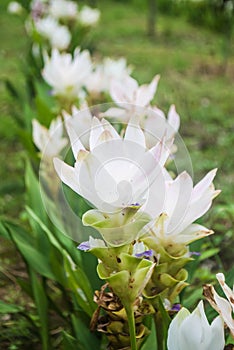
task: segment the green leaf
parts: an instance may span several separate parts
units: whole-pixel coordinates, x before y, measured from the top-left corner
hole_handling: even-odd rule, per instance
[[[53,232],[51,232],[51,231],[43,221],[32,208],[30,208],[26,206],[26,209],[29,215],[29,217],[33,220],[29,221],[34,224],[32,225],[38,224],[37,228],[39,228],[43,230],[43,231],[47,236],[52,245],[58,249],[62,254],[64,249],[66,250],[77,265],[81,266],[82,262],[81,260],[80,253],[77,249],[72,240],[72,239],[64,235],[60,230],[55,227],[53,227]]]
[[[79,318],[72,314],[71,316],[72,324],[74,329],[75,335],[78,340],[78,344],[80,345],[80,349],[85,350],[89,350],[93,349],[98,350],[100,347],[100,339],[96,337],[96,335],[92,333],[91,332],[89,328],[89,324],[84,322],[79,316]]]
[[[63,344],[63,350],[77,350],[79,346],[77,343],[77,339],[76,339],[67,333],[68,332],[63,331],[62,333],[63,337],[62,346]]]
[[[153,321],[151,317],[151,330],[149,335],[146,339],[146,340],[143,344],[141,348],[141,350],[158,350],[157,340],[155,326]]]
[[[48,127],[55,116],[54,115],[51,111],[51,107],[47,105],[45,99],[37,95],[35,99],[35,102],[37,110],[38,117],[38,121],[47,127]]]
[[[165,333],[167,333],[168,328],[171,321],[171,320],[169,316],[167,311],[166,311],[162,301],[161,297],[159,297],[159,304],[158,302],[159,310],[160,312],[162,317],[164,329]]]
[[[55,247],[62,252],[62,248],[59,243],[56,239],[53,234],[43,222],[37,215],[30,207],[26,206],[26,210],[29,215],[30,218],[31,216],[33,222],[37,224],[46,234],[51,244]]]
[[[12,83],[10,80],[6,79],[4,79],[4,81],[6,88],[10,94],[13,98],[19,100],[17,101],[21,101],[22,99],[22,95],[21,97],[17,89]]]
[[[93,300],[93,293],[89,283],[89,281],[87,277],[82,270],[78,267],[74,267],[74,270],[72,267],[72,263],[70,258],[66,257],[64,257],[64,269],[65,269],[68,286],[73,292],[76,300],[78,304],[90,318],[95,310],[95,306]]]
[[[15,313],[22,312],[23,310],[23,308],[19,306],[12,304],[8,304],[0,300],[0,314]]]
[[[40,331],[42,342],[42,348],[43,350],[47,350],[51,349],[49,342],[49,335],[48,314],[48,302],[45,290],[44,281],[38,278],[36,274],[33,270],[34,269],[29,268],[29,273],[31,281],[34,298],[37,309],[38,314],[40,321]]]
[[[1,236],[9,240],[11,239],[11,238],[7,230],[1,221],[0,222],[0,236]]]
[[[6,225],[13,241],[26,261],[28,265],[40,274],[46,277],[51,279],[56,280],[56,278],[51,269],[50,263],[49,261],[48,252],[42,252],[37,249],[36,244],[35,238],[23,229],[21,227],[8,223]]]

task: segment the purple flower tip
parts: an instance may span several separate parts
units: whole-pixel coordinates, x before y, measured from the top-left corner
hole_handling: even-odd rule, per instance
[[[90,247],[89,241],[85,241],[87,242],[83,242],[76,248],[83,251],[87,251],[91,248]]]
[[[148,258],[152,256],[153,256],[153,251],[151,250],[148,250],[144,251],[145,252],[135,254],[135,256],[139,258],[144,257]]]
[[[171,311],[179,311],[181,309],[181,305],[179,304],[173,304],[172,309],[171,307]]]
[[[129,206],[132,207],[140,207],[140,205],[137,201],[137,203],[133,203]]]
[[[190,256],[194,255],[195,256],[200,256],[201,254],[202,253],[198,252],[193,251],[195,252],[190,252]]]

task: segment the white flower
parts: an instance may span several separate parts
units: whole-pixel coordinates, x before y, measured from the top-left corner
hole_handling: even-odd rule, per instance
[[[61,50],[66,50],[68,47],[70,43],[71,39],[71,35],[67,27],[63,25],[64,26],[58,26],[56,30],[50,38],[51,47],[54,48]]]
[[[151,222],[145,230],[149,230],[154,238],[158,242],[163,242],[167,244],[181,244],[186,245],[196,240],[213,233],[214,232],[198,224],[194,224],[192,223],[206,213],[210,207],[214,198],[221,192],[214,189],[213,180],[217,170],[215,169],[211,171],[194,187],[192,179],[188,173],[184,172],[179,175],[175,180],[167,181],[165,183],[165,192],[163,210],[159,195],[156,188],[154,188],[155,184],[151,187],[148,201],[146,209],[142,206],[141,210],[145,211],[156,219]]]
[[[83,145],[74,130],[70,130],[67,124],[71,145],[76,162],[74,168],[70,166],[58,159],[54,160],[55,168],[61,180],[79,194],[85,198],[101,211],[113,213],[125,208],[134,206],[139,207],[147,200],[149,188],[159,175],[169,153],[168,149],[160,142],[150,150],[146,148],[144,135],[139,126],[128,124],[124,138],[120,137],[114,128],[105,120],[100,121],[93,117],[89,140],[89,152]]]
[[[79,13],[79,18],[78,16],[80,23],[84,26],[92,26],[96,25],[96,24],[99,20],[100,16],[100,12],[98,9],[94,9],[88,6],[83,6],[80,12]]]
[[[13,1],[9,3],[7,9],[8,12],[12,14],[21,14],[23,9],[20,3],[16,2],[17,1]]]
[[[146,146],[144,135],[140,127],[129,123],[123,139],[117,132],[111,124],[104,120],[100,121],[94,117],[92,123],[89,140],[89,152],[83,145],[74,130],[69,130],[69,126],[67,123],[67,128],[71,143],[72,150],[76,161],[74,167],[70,166],[57,158],[54,159],[55,170],[60,178],[64,183],[89,202],[95,209],[87,211],[82,218],[83,224],[87,226],[91,226],[97,229],[102,235],[105,241],[112,245],[119,246],[130,242],[137,238],[140,231],[150,220],[149,215],[143,212],[139,212],[139,208],[146,202],[150,187],[153,182],[157,182],[158,186],[157,190],[158,194],[164,186],[161,181],[162,168],[170,152],[161,141],[149,151]]]
[[[51,0],[50,2],[48,12],[49,10],[50,15],[56,19],[64,19],[68,18],[69,19],[76,18],[78,13],[77,10],[77,5],[75,2],[66,0]]]
[[[104,59],[102,64],[96,65],[94,72],[93,71],[86,83],[86,87],[89,92],[98,94],[102,92],[109,92],[112,80],[114,79],[119,81],[123,81],[125,77],[131,73],[131,67],[127,66],[126,59],[122,58],[115,60],[108,57]]]
[[[81,52],[77,47],[74,53],[74,57],[68,53],[59,53],[57,49],[52,50],[51,59],[47,55],[45,58],[45,65],[42,74],[47,83],[52,86],[54,95],[57,95],[67,97],[77,98],[79,94],[82,87],[85,83],[87,76],[89,76],[92,66],[92,64],[89,52],[86,50]]]
[[[227,300],[224,298],[219,296],[212,285],[205,285],[204,288],[204,295],[211,305],[221,316],[226,324],[229,328],[234,339],[234,320],[232,316],[232,313],[234,313],[234,284],[233,287],[233,291],[225,282],[225,278],[223,273],[218,273],[216,276],[219,283],[223,291],[226,296]]]
[[[204,310],[203,302],[201,300],[197,307],[191,314],[186,308],[182,308],[178,313],[171,323],[169,327],[167,343],[168,350],[223,350],[225,345],[224,333],[224,329],[222,320],[220,316],[214,319],[211,325],[208,322]]]
[[[62,149],[66,146],[67,142],[67,139],[63,137],[63,125],[62,121],[60,117],[57,117],[56,119],[51,122],[49,129],[48,129],[42,125],[36,120],[34,119],[32,123],[33,129],[33,141],[34,143],[44,156],[52,158],[59,155]]]
[[[35,27],[38,33],[45,38],[50,42],[52,48],[55,48],[60,50],[64,50],[69,46],[71,39],[71,35],[67,27],[63,25],[59,25],[57,21],[54,18],[50,17],[46,17],[35,21]]]
[[[113,80],[111,84],[110,93],[112,100],[121,108],[111,108],[103,114],[106,117],[113,117],[117,118],[122,121],[128,121],[131,117],[134,112],[135,115],[138,107],[148,107],[154,96],[156,92],[157,87],[160,76],[156,75],[150,84],[144,84],[139,86],[137,81],[130,76],[126,76],[121,82],[117,80]]]

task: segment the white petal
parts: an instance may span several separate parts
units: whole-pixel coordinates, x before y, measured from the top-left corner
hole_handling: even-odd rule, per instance
[[[185,230],[181,232],[173,232],[173,230],[170,234],[171,239],[177,243],[179,244],[183,244],[187,245],[194,241],[202,238],[212,234],[215,233],[211,230],[209,230],[203,226],[198,224],[190,224]]]
[[[120,136],[114,127],[114,126],[111,125],[107,120],[103,119],[101,120],[103,121],[101,121],[104,128],[106,130],[111,134],[111,138],[114,139],[120,140],[121,138]]]
[[[225,278],[223,273],[220,273],[216,274],[216,277],[225,294],[229,301],[233,311],[234,313],[234,293],[231,289],[225,282]]]
[[[132,124],[131,121],[130,121],[127,126],[124,139],[132,142],[137,143],[144,148],[146,148],[145,139],[144,133],[143,132],[141,128],[136,124]]]
[[[168,229],[168,234],[170,234],[170,231],[176,231],[178,227],[182,224],[187,210],[188,210],[188,204],[190,201],[191,196],[193,187],[193,183],[191,178],[189,174],[183,171],[172,183],[168,183],[167,190],[165,207],[164,211],[167,213],[170,218],[170,223]]]
[[[211,328],[212,333],[211,333],[209,349],[222,350],[223,350],[225,346],[224,329],[223,321],[221,317],[219,316],[212,321]]]
[[[153,156],[157,162],[161,164],[163,166],[165,163],[170,153],[170,146],[167,145],[165,141],[165,138],[164,138],[153,147],[148,151],[153,155]]]
[[[46,146],[48,142],[49,139],[48,134],[48,129],[47,129],[43,126],[35,119],[34,118],[32,122],[33,132],[33,140],[38,149],[42,152]]]
[[[195,200],[198,198],[200,198],[203,194],[209,187],[211,185],[214,178],[217,172],[217,169],[214,169],[208,173],[200,182],[195,185],[193,193],[193,200]]]
[[[104,241],[100,239],[94,239],[91,235],[89,238],[90,249],[97,248],[105,248],[106,246]]]
[[[85,150],[85,149],[78,136],[74,129],[74,127],[72,121],[71,122],[69,118],[65,123],[67,132],[70,140],[70,145],[71,143],[72,150],[75,160],[77,160],[78,154],[80,151],[81,150]]]
[[[198,349],[205,350],[202,346],[202,342],[203,338],[205,332],[209,333],[207,328],[203,330],[201,321],[200,314],[197,308],[193,311],[193,313],[188,316],[181,325],[180,330],[179,343],[181,347],[181,349],[198,350]],[[209,336],[209,334],[206,335]]]
[[[121,120],[124,119],[125,121],[126,115],[127,114],[125,110],[126,109],[111,107],[113,108],[110,108],[105,112],[100,115],[103,117],[111,117],[116,118]],[[129,116],[126,117],[129,118]]]
[[[169,110],[168,115],[168,122],[171,127],[168,132],[171,136],[171,134],[175,134],[178,130],[180,125],[180,118],[176,111],[175,107],[176,106],[172,105]],[[171,129],[173,130],[170,130]]]
[[[186,318],[190,315],[189,311],[185,308],[182,308],[174,318],[171,323],[169,327],[168,334],[167,344],[168,350],[189,350],[187,349],[182,349],[179,344],[180,330],[181,325],[184,320],[186,323]]]
[[[145,84],[140,86],[137,91],[136,101],[136,105],[143,106],[147,106],[154,97],[160,77],[161,76],[157,75],[153,78],[152,82],[148,85]]]
[[[68,186],[74,191],[79,194],[80,194],[80,188],[76,174],[75,169],[62,161],[58,158],[54,158],[54,161],[53,159],[55,169],[62,182],[66,184]]]
[[[90,143],[90,150],[92,151],[95,147],[97,144],[98,140],[103,132],[104,130],[102,123],[97,119],[99,118],[94,117],[92,121],[92,125],[91,127],[89,143]]]

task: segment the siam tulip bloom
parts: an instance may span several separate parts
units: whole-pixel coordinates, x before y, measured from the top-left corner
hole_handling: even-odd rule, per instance
[[[63,50],[67,49],[70,43],[71,39],[71,35],[67,27],[63,25],[59,25],[57,21],[54,18],[50,17],[46,17],[35,21],[35,27],[38,33],[49,41],[51,45],[51,47],[56,49]]]
[[[95,227],[101,234],[105,236],[105,240],[117,245],[135,239],[139,231],[149,220],[148,216],[141,212],[138,217],[137,213],[140,207],[147,202],[147,197],[151,184],[157,180],[158,188],[158,192],[163,191],[164,179],[161,175],[161,168],[164,164],[170,152],[161,141],[149,150],[146,148],[144,135],[141,129],[129,123],[123,139],[106,120],[99,121],[97,118],[93,118],[89,141],[89,152],[83,145],[74,130],[69,130],[69,126],[67,123],[67,128],[70,139],[73,152],[76,162],[74,168],[70,166],[58,159],[54,160],[55,168],[62,181],[80,195],[89,201],[98,210],[92,210],[86,213],[83,217],[83,224]],[[163,194],[159,202],[163,203]]]
[[[8,12],[12,14],[21,14],[23,10],[23,8],[20,3],[16,2],[17,1],[13,1],[9,3],[7,9]]]
[[[51,16],[58,20],[61,19],[73,19],[77,18],[78,12],[78,7],[76,3],[72,1],[64,0],[51,0],[49,5],[49,9],[48,10]]]
[[[81,90],[84,85],[87,78],[91,72],[92,64],[89,52],[86,50],[81,52],[79,48],[77,48],[74,53],[74,57],[68,53],[59,53],[59,51],[55,49],[53,50],[50,59],[47,55],[45,58],[45,65],[42,74],[45,80],[48,84],[52,86],[54,95],[62,96],[66,98],[77,98]]]
[[[201,300],[197,307],[191,314],[186,308],[182,308],[178,313],[171,323],[169,327],[167,343],[168,350],[212,350],[223,350],[225,345],[224,333],[224,329],[222,320],[220,316],[214,319],[211,325],[209,324],[205,314],[204,309],[203,303]]]
[[[103,63],[96,65],[95,69],[87,80],[86,85],[87,90],[92,94],[99,94],[103,92],[109,92],[112,80],[121,81],[127,76],[131,73],[131,67],[127,66],[126,59],[124,58],[120,58],[115,60],[108,57],[103,59]]]
[[[216,276],[219,283],[223,291],[226,296],[227,300],[224,298],[219,296],[212,285],[205,285],[204,288],[204,295],[214,309],[219,313],[230,330],[233,337],[234,339],[234,320],[232,315],[234,312],[234,285],[233,287],[233,291],[225,282],[225,278],[223,273],[218,273]]]
[[[57,117],[56,119],[51,122],[49,129],[41,125],[38,121],[34,119],[32,123],[33,129],[33,140],[38,149],[42,152],[44,156],[51,158],[60,154],[61,150],[67,145],[67,139],[63,137],[63,125],[62,121],[60,117]]]
[[[98,9],[94,9],[88,6],[83,6],[80,12],[78,17],[81,24],[81,25],[89,27],[91,26],[95,26],[99,20],[100,16],[100,12]]]
[[[161,211],[161,206],[153,205],[153,203],[158,203],[157,190],[152,187],[147,205],[146,211],[153,217],[157,218],[151,222],[145,230],[151,233],[151,239],[157,243],[168,246],[177,244],[180,245],[187,245],[192,242],[213,233],[214,232],[198,224],[194,224],[192,223],[206,213],[210,207],[214,198],[221,192],[214,189],[214,186],[212,182],[216,174],[216,169],[210,171],[194,188],[192,179],[188,173],[184,172],[179,175],[175,180],[166,181],[165,188],[165,199],[163,209]],[[145,211],[144,204],[141,209]],[[148,240],[147,233],[146,235],[146,243]]]
[[[120,82],[115,80],[113,80],[111,85],[110,92],[111,97],[115,103],[120,107],[117,108],[111,108],[104,113],[104,117],[113,117],[117,118],[122,121],[127,121],[131,118],[132,114],[136,114],[136,107],[148,107],[154,96],[156,92],[157,87],[160,76],[156,75],[150,84],[146,84],[139,86],[137,81],[128,75],[124,80]]]

